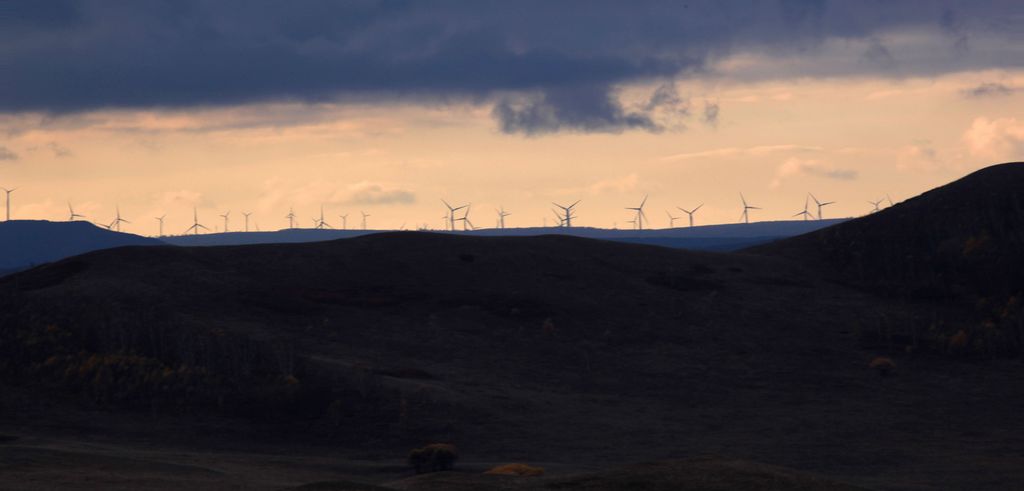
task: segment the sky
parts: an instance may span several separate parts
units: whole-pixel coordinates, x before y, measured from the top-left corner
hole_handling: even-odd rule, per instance
[[[993,163],[1024,160],[1024,5],[1017,1],[778,0],[661,2],[573,1],[460,2],[352,1],[11,1],[0,4],[0,187],[13,188],[11,214],[14,219],[67,220],[69,203],[90,221],[110,223],[119,207],[126,231],[153,236],[164,214],[166,234],[181,233],[191,224],[193,206],[208,228],[223,230],[226,211],[231,231],[243,228],[242,212],[251,213],[250,229],[271,230],[287,226],[286,214],[293,208],[301,226],[311,226],[323,207],[328,224],[358,228],[364,211],[370,228],[441,228],[445,200],[457,205],[472,203],[471,222],[480,227],[495,225],[498,206],[508,210],[507,226],[553,225],[552,204],[580,201],[574,225],[627,228],[632,208],[649,195],[645,209],[653,227],[669,226],[668,213],[704,204],[695,217],[697,224],[737,222],[741,212],[740,192],[755,207],[751,220],[785,220],[802,211],[807,193],[834,204],[825,208],[825,218],[861,216],[888,194],[896,203]]]

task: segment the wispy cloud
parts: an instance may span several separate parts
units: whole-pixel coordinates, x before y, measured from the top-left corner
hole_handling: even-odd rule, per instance
[[[837,180],[853,180],[858,177],[858,173],[855,169],[839,168],[822,162],[818,160],[811,159],[789,158],[780,165],[771,184],[772,187],[779,187],[784,179],[794,176],[802,175]]]
[[[386,186],[378,183],[368,182],[361,182],[349,187],[346,194],[339,202],[346,204],[371,205],[390,204],[413,204],[416,200],[415,193],[408,190]]]
[[[799,153],[818,152],[823,150],[823,147],[788,144],[781,144],[779,145],[765,145],[749,147],[728,147],[697,152],[681,153],[663,157],[659,160],[666,161],[681,161],[697,159],[722,158],[742,156],[760,156],[778,153],[788,152]]]
[[[601,194],[610,192],[621,193],[632,191],[636,189],[638,182],[638,177],[635,173],[616,178],[600,180],[590,185],[589,190],[590,194]]]

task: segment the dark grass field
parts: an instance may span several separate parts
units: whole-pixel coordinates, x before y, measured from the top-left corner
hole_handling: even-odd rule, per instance
[[[873,490],[1019,489],[1024,480],[1023,367],[1020,354],[1024,164],[1003,164],[871,216],[742,253],[702,253],[567,237],[466,237],[403,232],[321,243],[200,248],[129,247],[86,254],[0,279],[1,433],[12,437],[0,443],[0,487],[12,489],[211,489],[240,488],[369,489],[345,481],[401,489],[844,489],[836,481]],[[458,472],[412,477],[403,460],[410,449],[431,442],[452,442],[461,450]],[[504,462],[525,462],[549,469],[545,478],[482,477],[483,470]],[[892,359],[896,370],[884,376],[868,364],[879,355]]]

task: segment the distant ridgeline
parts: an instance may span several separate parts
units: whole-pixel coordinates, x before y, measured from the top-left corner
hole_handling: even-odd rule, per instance
[[[103,229],[85,221],[55,222],[36,220],[13,220],[0,223],[0,276],[37,265],[96,250],[133,245],[162,245],[161,240]]]
[[[96,250],[123,246],[146,245],[207,246],[313,242],[355,237],[383,231],[292,229],[269,232],[240,232],[169,236],[158,239],[107,230],[85,221],[63,222],[17,220],[8,222],[0,222],[0,276],[41,264]],[[639,231],[572,227],[487,229],[453,233],[486,236],[527,236],[557,234],[696,250],[731,251],[805,233],[844,221],[832,219],[828,220],[764,222],[701,226],[689,228],[658,229]]]

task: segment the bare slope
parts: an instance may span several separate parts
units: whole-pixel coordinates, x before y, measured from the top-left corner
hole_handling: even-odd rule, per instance
[[[749,252],[786,257],[815,265],[842,282],[906,301],[932,305],[938,318],[931,327],[937,333],[934,340],[939,350],[949,348],[948,342],[962,330],[966,339],[958,349],[981,356],[1018,355],[1024,352],[1024,318],[1021,308],[1024,291],[1024,163],[1007,163],[988,167],[875,214],[796,237],[752,248]],[[971,312],[963,318],[951,312],[948,306]]]

